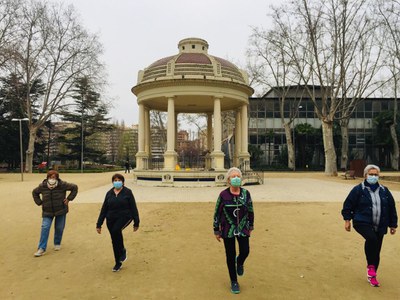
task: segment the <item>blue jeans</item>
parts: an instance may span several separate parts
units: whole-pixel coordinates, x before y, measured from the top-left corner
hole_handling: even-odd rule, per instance
[[[53,217],[43,217],[42,219],[41,234],[38,249],[41,249],[46,250],[50,230],[53,219]],[[66,221],[66,214],[62,215],[60,215],[55,217],[55,224],[54,241],[54,245],[60,245],[61,243],[63,233]]]

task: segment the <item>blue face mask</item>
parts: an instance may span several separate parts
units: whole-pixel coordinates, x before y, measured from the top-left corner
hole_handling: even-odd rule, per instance
[[[113,184],[114,188],[118,190],[122,188],[123,184],[123,182],[121,181],[114,181]]]
[[[230,179],[230,184],[234,187],[240,187],[241,185],[241,178],[239,177],[235,177]]]
[[[367,179],[366,179],[368,183],[372,185],[377,183],[379,179],[379,176],[375,176],[367,175]]]

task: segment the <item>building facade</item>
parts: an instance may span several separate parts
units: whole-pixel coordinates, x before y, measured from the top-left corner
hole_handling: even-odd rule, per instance
[[[281,117],[279,96],[272,90],[260,98],[250,97],[249,102],[249,143],[253,149],[258,149],[258,164],[265,168],[283,166],[287,165],[286,138]],[[390,167],[390,147],[382,142],[382,138],[377,137],[378,131],[376,121],[384,112],[393,111],[394,99],[390,98],[369,98],[358,104],[349,121],[349,161],[359,159],[386,167]],[[294,142],[296,157],[296,168],[303,169],[323,169],[324,158],[321,123],[315,112],[314,105],[310,98],[304,93],[300,96],[291,94],[286,95],[283,114],[286,122],[289,118],[294,118],[292,125],[292,138]],[[340,123],[334,124],[334,140],[339,164],[341,147]],[[317,103],[322,101],[317,97]],[[297,109],[292,110],[295,104]]]

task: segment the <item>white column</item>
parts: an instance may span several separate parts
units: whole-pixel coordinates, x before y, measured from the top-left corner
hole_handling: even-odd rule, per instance
[[[138,148],[139,152],[144,152],[145,150],[145,119],[144,106],[143,104],[139,104],[139,119],[138,138],[138,144],[139,142]]]
[[[174,148],[175,148],[175,115],[174,98],[169,96],[168,100],[167,133],[167,149],[165,153],[164,154],[164,169],[167,170],[174,170],[175,168],[176,163],[177,155]]]
[[[224,170],[224,155],[222,151],[221,150],[222,128],[221,119],[221,100],[219,97],[215,97],[214,100],[214,126],[213,130],[214,134],[214,149],[211,155],[212,159],[212,166],[216,171],[220,171]]]
[[[221,151],[221,143],[222,133],[221,114],[221,106],[220,99],[215,97],[214,102],[214,151]]]
[[[248,151],[248,119],[247,108],[247,104],[244,104],[241,108],[241,151],[239,155],[239,160],[240,166],[242,169],[242,171],[249,171],[250,169],[250,155]]]
[[[145,146],[144,150],[149,158],[151,158],[151,136],[150,117],[150,112],[149,108],[146,107],[144,110],[145,116],[145,122],[144,120],[145,126]],[[151,164],[147,166],[150,168],[152,168]]]
[[[241,130],[242,132],[241,123],[241,111],[239,108],[236,112],[235,125],[235,143],[234,162],[234,166],[238,167],[240,163],[239,162],[239,155],[241,151],[242,145],[242,140]]]
[[[136,155],[136,169],[138,170],[142,170],[147,169],[148,155],[145,151],[145,109],[143,104],[139,104],[139,118],[138,139],[138,151]]]
[[[174,151],[175,141],[175,116],[174,103],[174,99],[172,98],[168,98],[168,107],[167,126],[167,151]]]
[[[208,170],[212,168],[211,151],[213,150],[212,141],[212,131],[213,133],[212,126],[212,115],[211,113],[207,113],[207,153],[205,157],[205,169]]]

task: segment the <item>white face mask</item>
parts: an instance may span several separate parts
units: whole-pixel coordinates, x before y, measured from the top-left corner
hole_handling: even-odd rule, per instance
[[[48,181],[49,184],[52,185],[56,184],[57,183],[57,179],[49,178]]]

